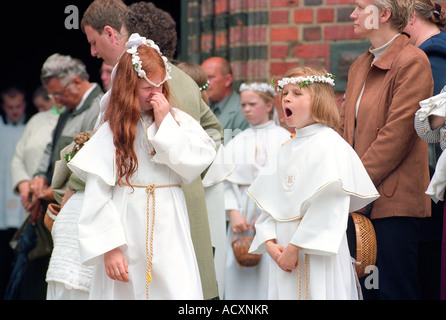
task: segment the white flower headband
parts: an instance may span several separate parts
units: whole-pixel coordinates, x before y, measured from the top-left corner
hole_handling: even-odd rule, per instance
[[[254,83],[248,84],[242,83],[239,90],[240,92],[248,90],[258,91],[263,92],[267,92],[275,96],[276,94],[273,88],[271,88],[268,84],[264,83]]]
[[[278,91],[282,90],[285,85],[291,84],[295,84],[299,85],[300,88],[307,87],[311,84],[316,82],[329,84],[334,87],[335,83],[334,82],[335,76],[329,73],[326,74],[322,76],[318,76],[314,75],[305,77],[298,77],[284,78],[278,81],[277,86],[277,91]],[[272,81],[272,85],[274,86],[274,81]]]
[[[152,85],[156,87],[160,87],[163,83],[171,78],[170,74],[171,68],[166,57],[162,55],[162,54],[158,46],[151,40],[141,36],[137,33],[133,33],[126,44],[127,52],[132,55],[132,63],[136,72],[140,78],[144,78],[147,81]],[[151,47],[157,51],[163,60],[165,65],[166,73],[164,80],[158,84],[153,83],[146,75],[146,72],[142,68],[142,63],[137,50],[140,45],[145,45]]]

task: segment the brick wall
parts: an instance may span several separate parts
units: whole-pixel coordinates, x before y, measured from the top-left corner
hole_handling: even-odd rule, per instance
[[[335,69],[336,66],[331,65],[331,53],[334,44],[339,44],[338,49],[345,45],[347,51],[350,44],[369,42],[354,35],[352,22],[350,15],[354,9],[354,0],[270,0],[270,31],[269,38],[270,42],[269,69],[269,75],[273,77],[279,77],[291,67],[297,65],[314,65],[323,67],[329,70]],[[446,1],[438,2],[445,8]]]
[[[354,35],[352,21],[349,17],[354,8],[354,0],[189,0],[188,17],[189,30],[188,37],[189,42],[188,53],[189,60],[199,63],[211,55],[223,56],[229,59],[234,66],[236,79],[243,80],[247,78],[263,78],[268,79],[272,76],[280,76],[292,66],[309,64],[321,66],[330,70],[330,50],[333,43],[346,42],[363,42],[364,40]],[[446,1],[438,2],[446,7]]]
[[[269,82],[271,78],[281,78],[286,71],[297,65],[314,65],[323,67],[336,74],[338,93],[342,95],[342,81],[346,82],[346,77],[349,66],[356,56],[364,52],[369,45],[369,42],[354,35],[352,22],[350,15],[354,9],[354,0],[189,0],[188,26],[193,32],[188,31],[188,57],[190,61],[200,63],[209,56],[216,55],[223,56],[229,60],[233,68],[236,89],[241,82],[251,80],[260,80]],[[350,55],[342,56],[344,50],[354,52]],[[445,8],[446,1],[438,1]]]

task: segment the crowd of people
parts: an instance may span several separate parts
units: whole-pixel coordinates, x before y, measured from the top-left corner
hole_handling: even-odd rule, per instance
[[[234,89],[230,60],[214,56],[198,64],[174,61],[177,33],[171,15],[145,0],[128,6],[121,0],[94,0],[83,14],[81,25],[93,57],[102,58],[101,84],[91,82],[84,62],[55,52],[41,65],[41,84],[32,97],[38,112],[31,117],[26,115],[25,93],[16,87],[2,91],[1,137],[6,137],[0,163],[2,174],[2,209],[0,216],[0,294],[4,300],[111,300],[115,299],[196,300],[277,300],[359,300],[446,299],[446,234],[443,230],[443,204],[446,181],[445,166],[441,151],[446,147],[446,74],[446,43],[444,10],[430,0],[357,0],[351,16],[355,34],[369,40],[372,46],[351,65],[344,100],[338,105],[333,90],[337,77],[318,67],[295,66],[276,82],[248,81]],[[366,277],[358,277],[349,238],[353,231],[349,222],[351,212],[360,213],[373,223],[377,248],[372,287]],[[248,239],[249,263],[240,258],[236,244]],[[370,5],[377,7],[376,27],[370,27]]]

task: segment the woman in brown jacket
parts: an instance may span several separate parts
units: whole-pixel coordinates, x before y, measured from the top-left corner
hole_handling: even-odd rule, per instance
[[[418,219],[430,216],[430,199],[425,193],[429,180],[427,144],[418,137],[414,128],[414,114],[418,110],[420,101],[432,95],[433,83],[429,61],[423,52],[409,43],[409,37],[402,32],[413,12],[413,0],[356,0],[356,7],[351,16],[354,21],[355,34],[366,37],[372,44],[371,48],[354,62],[349,71],[347,88],[341,114],[340,134],[354,147],[381,196],[374,202],[371,217],[376,232],[378,251],[376,267],[372,275],[374,279],[365,279],[363,288],[364,298],[393,299],[419,299],[417,276]]]

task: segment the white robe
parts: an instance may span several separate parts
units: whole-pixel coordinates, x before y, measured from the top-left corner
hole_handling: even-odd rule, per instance
[[[269,156],[277,159],[277,153],[283,143],[287,142],[290,138],[290,132],[282,127],[276,125],[272,120],[264,124],[250,127],[233,138],[227,145],[225,151],[225,161],[232,161],[235,165],[235,169],[225,182],[225,210],[236,209],[246,218],[248,223],[253,224],[261,212],[252,199],[248,197],[246,190],[264,166]],[[239,300],[243,299],[256,300],[268,299],[268,273],[270,260],[268,255],[263,255],[259,262],[256,266],[246,267],[240,266],[235,258],[232,247],[233,231],[229,225],[227,232],[227,237],[226,241],[227,249],[225,292],[224,299],[229,300]]]
[[[261,175],[256,179],[248,190],[249,195],[256,201],[263,211],[256,224],[256,235],[250,249],[254,253],[265,253],[266,240],[275,239],[277,243],[285,247],[290,243],[302,248],[299,253],[299,267],[288,273],[279,268],[271,258],[269,282],[269,299],[358,299],[355,275],[346,238],[347,221],[349,213],[362,208],[379,197],[378,193],[355,151],[333,130],[318,123],[296,131],[296,137],[282,147],[278,155],[276,173],[272,175]],[[305,254],[307,254],[307,271],[305,271]]]
[[[224,152],[224,146],[222,143],[218,150],[217,155],[212,165],[211,165],[202,181],[204,187],[206,204],[208,215],[212,246],[214,250],[214,263],[218,287],[219,298],[224,296],[226,269],[225,271],[227,253],[226,242],[226,217],[224,205],[224,181],[234,170],[234,165],[230,162],[223,162]]]
[[[48,283],[47,296],[47,300],[83,300],[88,299],[93,270],[93,266],[86,266],[81,263],[80,256],[77,227],[78,223],[80,210],[84,196],[84,191],[78,191],[69,198],[57,216],[52,227],[53,248],[46,276],[46,280]]]
[[[85,265],[95,265],[90,291],[90,299],[146,299],[146,244],[147,218],[151,227],[153,197],[147,207],[148,196],[145,188],[124,186],[117,185],[116,169],[113,139],[108,123],[104,123],[92,137],[68,164],[69,168],[86,182],[85,195],[78,226],[81,260]],[[174,118],[170,112],[158,128],[154,123],[147,129],[147,136],[142,124],[138,124],[135,148],[138,160],[138,169],[131,179],[133,185],[166,185],[191,183],[215,158],[215,143],[194,119],[180,110],[174,109]],[[153,242],[152,281],[148,283],[148,299],[203,299],[199,272],[190,233],[189,221],[183,191],[178,187],[155,188],[156,203]],[[123,251],[129,266],[129,282],[113,281],[106,275],[103,254],[118,247]],[[151,159],[147,138],[156,151],[156,155]]]

